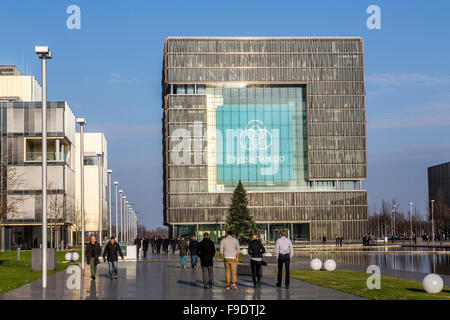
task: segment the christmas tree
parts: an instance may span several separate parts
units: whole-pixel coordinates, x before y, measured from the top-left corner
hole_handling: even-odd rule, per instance
[[[251,239],[252,234],[257,234],[258,230],[256,224],[253,219],[248,208],[247,209],[248,201],[246,192],[240,180],[233,193],[231,201],[231,205],[229,209],[227,218],[226,223],[227,230],[231,230],[241,242],[248,243]]]

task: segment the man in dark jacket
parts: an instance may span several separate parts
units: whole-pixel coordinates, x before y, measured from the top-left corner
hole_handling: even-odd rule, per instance
[[[168,254],[169,246],[169,240],[167,236],[164,236],[163,241],[163,249],[164,253]]]
[[[109,241],[105,247],[103,254],[103,260],[106,261],[105,257],[107,258],[109,267],[109,277],[111,281],[113,278],[113,272],[114,274],[114,278],[117,279],[118,277],[118,270],[117,266],[118,258],[118,253],[121,257],[123,261],[124,260],[124,256],[123,255],[120,247],[118,243],[116,242],[114,237],[111,237],[110,241]]]
[[[213,281],[213,259],[216,251],[214,243],[209,239],[209,235],[206,231],[203,235],[203,240],[198,244],[197,249],[197,254],[200,258],[201,265],[202,269],[203,280],[204,288],[207,289],[212,287]]]
[[[152,253],[155,253],[156,241],[156,237],[152,237],[151,239],[151,243]]]
[[[183,270],[186,270],[186,265],[187,255],[188,245],[186,241],[185,242],[184,237],[181,237],[181,238],[178,245],[179,246],[180,260],[180,264]]]
[[[143,238],[142,243],[142,247],[144,258],[148,257],[147,256],[148,247],[149,243],[149,240],[144,237]]]
[[[86,245],[86,260],[88,265],[90,265],[91,277],[92,280],[95,280],[97,267],[97,264],[99,264],[99,258],[101,251],[101,247],[97,241],[96,243],[96,237],[92,235],[90,238],[90,242]]]
[[[248,248],[248,252],[251,257],[250,262],[252,274],[252,278],[254,286],[254,288],[258,288],[260,285],[261,272],[262,256],[265,252],[265,249],[261,242],[258,238],[257,235],[252,235],[252,240],[249,244]]]
[[[141,245],[141,241],[139,237],[137,235],[136,238],[134,241],[134,245],[136,245],[136,257],[138,261],[139,259],[139,253]]]
[[[173,237],[170,242],[173,255],[174,253],[175,255],[177,241],[175,241],[177,240]]]
[[[195,270],[197,270],[197,249],[198,243],[195,237],[196,236],[192,236],[190,241],[189,244],[189,250],[191,258],[191,267]]]
[[[158,254],[160,253],[163,240],[160,236],[158,239],[157,237],[156,244],[156,249]]]

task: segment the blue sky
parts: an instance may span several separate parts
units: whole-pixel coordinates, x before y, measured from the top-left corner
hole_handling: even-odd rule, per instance
[[[163,41],[167,36],[361,36],[365,42],[365,63],[367,115],[368,178],[363,185],[369,192],[370,210],[383,199],[400,201],[400,210],[405,210],[411,200],[423,213],[426,204],[427,190],[427,166],[450,161],[450,57],[449,24],[450,2],[444,1],[308,1],[290,0],[268,1],[263,0],[193,1],[82,1],[78,0],[34,1],[2,0],[0,4],[0,64],[15,64],[24,72],[28,71],[40,80],[40,63],[34,52],[34,45],[49,45],[55,58],[48,65],[48,96],[50,100],[67,100],[77,117],[86,117],[88,124],[86,131],[104,131],[109,145],[109,161],[115,180],[119,181],[141,214],[141,221],[149,227],[162,225],[161,106],[161,77]],[[66,29],[66,8],[74,3],[81,8],[81,30]],[[367,6],[375,4],[381,8],[381,30],[370,30],[366,28]]]

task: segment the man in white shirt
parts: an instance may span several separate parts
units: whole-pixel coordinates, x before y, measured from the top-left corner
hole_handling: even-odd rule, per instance
[[[276,284],[277,287],[281,287],[282,279],[283,263],[285,266],[286,273],[285,280],[286,289],[289,289],[290,279],[290,269],[289,271],[290,260],[294,253],[293,247],[292,243],[290,239],[286,238],[286,231],[282,230],[280,233],[280,238],[276,242],[276,254],[278,261],[278,280]]]

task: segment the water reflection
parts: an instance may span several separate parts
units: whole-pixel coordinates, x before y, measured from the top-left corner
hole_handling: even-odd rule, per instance
[[[427,273],[435,272],[439,274],[450,275],[450,255],[447,248],[443,249],[421,248],[368,248],[370,249],[348,250],[337,252],[318,252],[301,254],[299,255],[307,256],[311,259],[318,258],[323,261],[327,259],[332,259],[339,263],[362,265],[377,265],[383,268],[396,270],[416,272]]]

